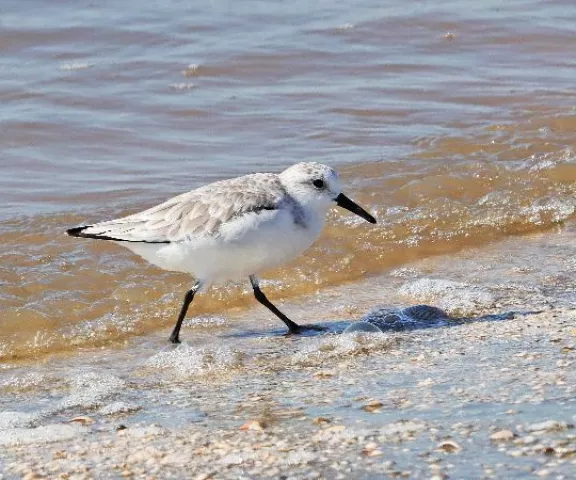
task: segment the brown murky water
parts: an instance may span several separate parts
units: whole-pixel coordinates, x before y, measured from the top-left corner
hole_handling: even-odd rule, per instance
[[[338,4],[333,2],[184,2],[165,0],[144,5],[131,2],[10,2],[3,7],[0,35],[1,162],[0,193],[0,360],[39,359],[45,354],[111,345],[154,332],[169,331],[190,278],[157,270],[117,245],[67,238],[62,233],[67,227],[133,212],[208,182],[254,171],[278,171],[295,161],[314,160],[339,167],[351,196],[378,215],[376,228],[334,212],[320,242],[293,264],[269,273],[268,295],[276,301],[358,281],[423,257],[483,244],[510,235],[546,229],[574,217],[576,102],[574,83],[576,40],[576,4],[572,1],[403,2],[363,0]],[[247,285],[219,287],[196,301],[190,316],[230,312],[255,306]]]

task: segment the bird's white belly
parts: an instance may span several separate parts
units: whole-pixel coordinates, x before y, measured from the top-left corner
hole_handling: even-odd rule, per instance
[[[150,262],[163,269],[188,273],[207,283],[238,279],[261,271],[279,266],[297,257],[315,241],[321,231],[322,223],[318,221],[306,226],[295,224],[292,216],[286,211],[261,211],[229,223],[222,228],[221,235],[215,238],[204,238],[168,244],[146,244],[140,243],[122,244]]]

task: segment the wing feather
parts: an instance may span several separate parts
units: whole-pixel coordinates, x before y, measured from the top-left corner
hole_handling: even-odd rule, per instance
[[[141,212],[121,218],[92,225],[68,230],[69,235],[93,238],[132,242],[162,243],[177,242],[191,237],[217,236],[222,225],[245,214],[278,208],[285,199],[286,193],[276,174],[254,174],[246,176],[214,183],[172,198],[163,203]]]

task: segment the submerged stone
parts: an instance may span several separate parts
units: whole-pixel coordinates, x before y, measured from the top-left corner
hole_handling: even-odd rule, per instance
[[[353,323],[345,329],[343,333],[346,334],[369,333],[382,333],[382,330],[377,326],[371,323],[363,321],[358,321],[360,322]]]

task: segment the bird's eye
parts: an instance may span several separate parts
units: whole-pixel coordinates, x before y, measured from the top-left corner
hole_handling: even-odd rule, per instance
[[[313,181],[313,185],[318,188],[323,188],[324,186],[324,181],[320,179],[317,179]]]

